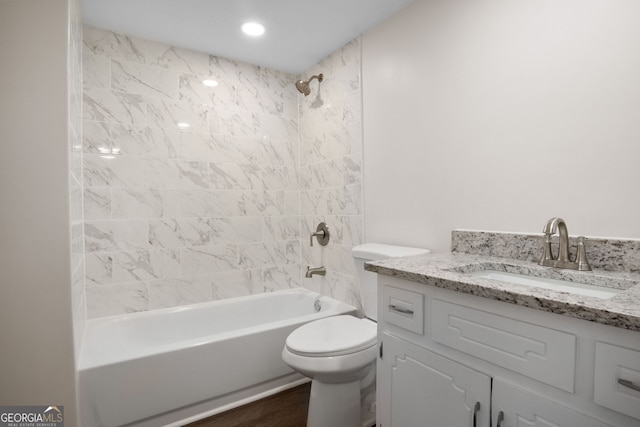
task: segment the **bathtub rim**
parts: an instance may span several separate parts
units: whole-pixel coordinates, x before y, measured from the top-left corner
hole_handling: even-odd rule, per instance
[[[264,293],[203,302],[153,310],[102,317],[88,320],[84,329],[83,346],[79,360],[78,371],[80,373],[94,369],[179,350],[195,348],[235,337],[240,333],[249,334],[254,334],[275,328],[287,326],[295,319],[295,323],[306,323],[313,320],[341,314],[359,314],[358,309],[352,305],[301,287],[293,288]],[[89,345],[89,337],[93,330],[102,326],[133,320],[157,317],[181,312],[237,303],[244,301],[259,299],[269,296],[287,294],[305,294],[312,295],[315,300],[318,296],[331,300],[331,305],[325,310],[304,315],[233,330],[227,332],[217,333],[166,344],[151,346],[152,351],[145,351],[126,357],[92,360],[88,354],[85,345]]]

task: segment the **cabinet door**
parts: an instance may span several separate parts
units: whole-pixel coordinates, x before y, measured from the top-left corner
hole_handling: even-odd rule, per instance
[[[612,427],[553,400],[549,399],[499,379],[494,379],[492,397],[492,410],[495,427]]]
[[[383,338],[383,358],[378,365],[378,427],[473,427],[475,422],[475,427],[489,427],[491,378],[483,374],[422,348],[384,333]]]

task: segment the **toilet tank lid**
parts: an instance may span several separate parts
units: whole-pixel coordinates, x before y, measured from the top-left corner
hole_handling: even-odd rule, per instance
[[[352,251],[352,255],[354,258],[368,260],[379,260],[389,258],[394,258],[408,256],[425,254],[431,252],[427,249],[410,247],[392,245],[377,243],[366,243],[353,247]]]

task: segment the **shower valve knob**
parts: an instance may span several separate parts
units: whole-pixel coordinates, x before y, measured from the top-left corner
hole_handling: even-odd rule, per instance
[[[313,246],[313,238],[316,237],[318,242],[321,246],[326,246],[330,239],[330,234],[328,226],[323,222],[317,225],[316,232],[311,233],[310,240],[310,246]]]

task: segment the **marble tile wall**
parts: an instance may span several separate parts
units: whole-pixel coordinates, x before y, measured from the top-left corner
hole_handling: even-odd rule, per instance
[[[87,317],[92,318],[271,291],[302,285],[359,305],[359,294],[349,248],[362,240],[360,57],[359,41],[352,42],[318,65],[327,76],[318,98],[316,86],[306,99],[294,89],[296,76],[94,28],[84,26],[83,77],[83,129],[82,148]],[[308,231],[320,219],[331,225],[333,233],[331,245],[320,252],[308,247]],[[323,261],[329,271],[326,278],[304,279],[301,267]],[[217,80],[216,88],[202,85],[205,77]]]
[[[70,212],[70,227],[72,239],[71,254],[71,289],[74,325],[74,342],[76,359],[79,360],[86,315],[84,250],[83,227],[82,191],[82,48],[82,29],[79,0],[69,0],[69,21],[68,58],[69,82],[69,142],[70,186],[69,190]]]
[[[325,80],[319,84],[315,79],[311,84],[311,94],[307,97],[300,97],[299,131],[300,135],[300,194],[302,233],[301,244],[304,270],[308,264],[313,267],[324,266],[328,269],[325,277],[315,276],[311,279],[302,277],[304,286],[360,307],[361,303],[359,285],[351,251],[352,247],[363,242],[363,205],[362,174],[363,148],[362,125],[361,50],[360,39],[355,39],[303,74],[304,79],[322,72]],[[320,221],[326,222],[331,232],[330,244],[324,247],[318,245],[310,246],[309,237]]]

